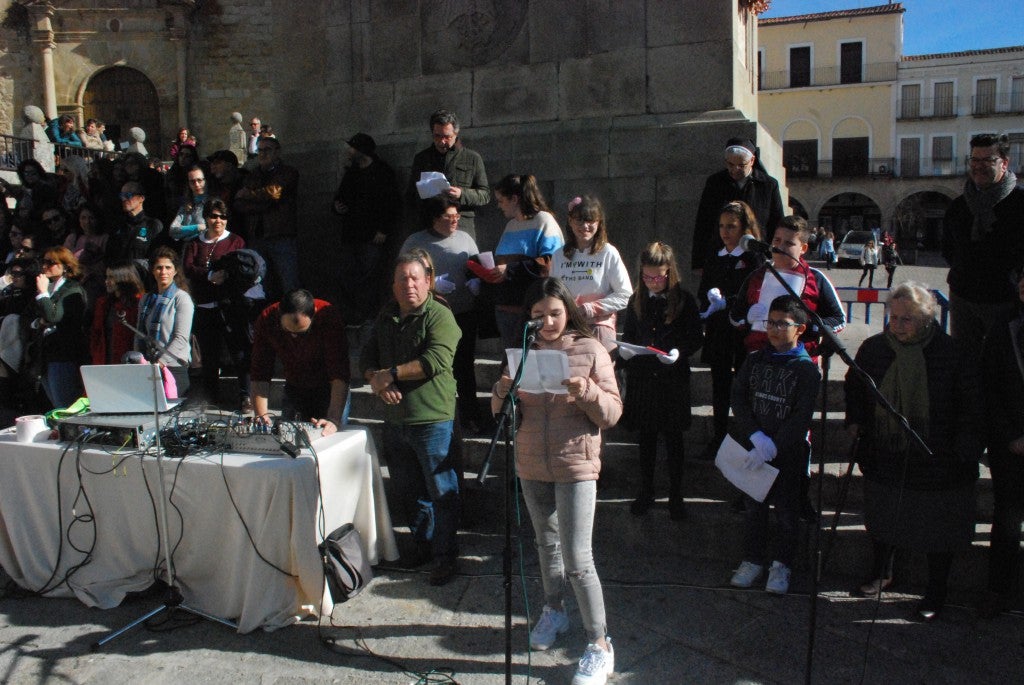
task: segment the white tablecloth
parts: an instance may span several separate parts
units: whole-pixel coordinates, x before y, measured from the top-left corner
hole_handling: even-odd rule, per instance
[[[236,621],[240,632],[281,627],[305,615],[331,611],[330,595],[325,596],[318,546],[320,539],[316,470],[312,456],[306,451],[298,457],[230,454],[162,460],[162,475],[172,505],[167,512],[175,575],[186,604],[216,616]],[[58,443],[18,443],[11,432],[0,433],[0,563],[18,585],[33,590],[56,585],[71,568],[84,562],[91,548],[91,560],[47,595],[74,596],[90,606],[116,607],[128,592],[146,589],[156,576],[166,579],[154,503],[160,495],[156,478],[161,472],[156,457],[117,457],[98,449],[77,450]],[[370,563],[398,558],[373,438],[365,428],[354,428],[314,442],[320,465],[326,533],[350,521],[360,531]],[[81,519],[92,510],[96,524]],[[259,555],[288,573],[271,568]]]

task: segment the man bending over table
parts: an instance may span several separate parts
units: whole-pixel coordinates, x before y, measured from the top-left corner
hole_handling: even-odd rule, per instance
[[[307,420],[322,428],[323,436],[334,434],[342,424],[350,376],[346,334],[340,314],[330,303],[315,298],[306,289],[295,289],[286,294],[281,301],[266,308],[256,320],[251,366],[251,382],[256,420],[269,424],[268,403],[270,384],[276,358],[281,360],[285,379],[281,418],[288,421]]]

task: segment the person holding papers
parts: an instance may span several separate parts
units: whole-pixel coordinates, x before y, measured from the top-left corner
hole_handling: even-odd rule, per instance
[[[625,360],[626,384],[625,425],[639,432],[638,442],[641,468],[641,481],[637,497],[630,507],[635,516],[645,515],[654,501],[654,474],[659,434],[664,435],[670,478],[669,510],[672,520],[683,520],[686,515],[681,489],[684,457],[683,432],[690,427],[691,417],[688,357],[702,347],[703,333],[695,298],[681,286],[674,250],[661,241],[649,244],[641,254],[638,288],[626,307],[622,341],[645,348],[633,356],[627,346],[620,347],[619,354]]]
[[[822,375],[799,339],[806,332],[808,316],[797,299],[787,295],[773,299],[762,323],[768,339],[767,346],[747,356],[733,384],[731,403],[735,419],[728,434],[744,448],[750,448],[745,466],[756,470],[768,461],[779,471],[766,497],[760,502],[745,494],[746,516],[743,559],[730,580],[732,587],[751,588],[763,575],[767,559],[768,508],[774,504],[778,529],[773,546],[772,559],[765,590],[774,594],[787,594],[798,541],[798,524],[803,493],[803,478],[807,471],[810,446],[807,437]]]
[[[563,602],[566,577],[572,586],[589,642],[573,682],[603,684],[613,670],[614,658],[606,624],[602,588],[594,563],[591,541],[600,468],[601,430],[612,427],[621,416],[622,404],[608,351],[593,336],[570,292],[558,278],[544,278],[530,285],[525,300],[528,317],[544,321],[533,349],[544,351],[559,351],[567,357],[568,375],[561,383],[561,392],[528,393],[521,389],[515,396],[523,420],[516,437],[516,469],[536,535],[545,600],[543,613],[529,636],[532,649],[547,650],[570,625]],[[497,414],[511,388],[512,378],[506,371],[493,387],[491,410]]]

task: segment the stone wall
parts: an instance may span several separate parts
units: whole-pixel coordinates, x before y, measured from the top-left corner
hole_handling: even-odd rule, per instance
[[[327,204],[340,178],[345,157],[343,141],[359,130],[376,138],[380,154],[398,170],[404,183],[414,153],[429,144],[428,113],[443,106],[460,114],[464,142],[482,154],[492,183],[507,173],[534,173],[561,221],[567,199],[584,191],[599,194],[609,208],[612,240],[631,262],[645,241],[659,237],[679,247],[681,263],[688,261],[693,217],[705,176],[722,166],[720,152],[727,137],[741,135],[758,139],[769,160],[781,160],[775,144],[756,124],[756,94],[751,84],[757,34],[733,0],[710,2],[702,0],[507,0],[491,3],[427,0],[355,0],[347,2],[264,0],[221,1],[219,13],[202,17],[190,34],[190,80],[193,127],[208,141],[226,137],[230,111],[259,115],[277,130],[287,160],[303,171],[302,205],[308,239],[313,243],[332,226]],[[483,250],[493,246],[505,222],[494,208],[478,218],[478,240]]]

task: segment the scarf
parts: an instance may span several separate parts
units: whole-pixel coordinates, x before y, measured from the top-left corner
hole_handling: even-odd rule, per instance
[[[919,334],[909,342],[901,343],[889,331],[884,334],[886,343],[895,354],[895,358],[883,377],[879,389],[901,415],[907,418],[911,426],[924,440],[928,439],[929,401],[927,371],[924,350],[934,336],[936,328],[934,322],[929,322]],[[875,407],[875,426],[877,445],[888,445],[892,454],[905,452],[911,444],[897,420],[886,412],[879,404]]]
[[[1007,170],[1000,181],[980,190],[972,180],[968,179],[965,184],[964,191],[964,196],[966,203],[974,218],[971,230],[971,241],[976,242],[982,240],[992,229],[995,221],[994,206],[1009,195],[1016,185],[1017,178],[1012,171]]]
[[[159,334],[164,310],[174,298],[178,290],[176,284],[172,283],[164,293],[151,293],[146,296],[142,303],[139,320],[145,327],[146,332],[154,339],[160,340]],[[152,361],[161,356],[156,350],[151,350],[147,357]]]

